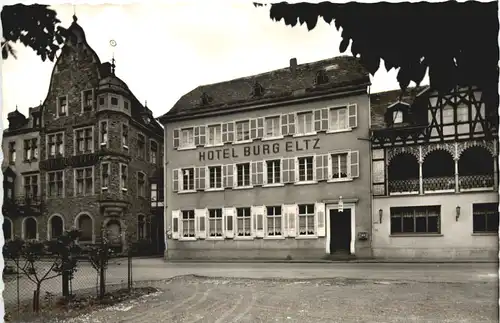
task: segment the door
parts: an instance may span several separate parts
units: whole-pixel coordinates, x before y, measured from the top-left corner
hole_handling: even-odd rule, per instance
[[[330,233],[330,253],[341,252],[346,252],[350,253],[351,235],[351,209],[344,209],[343,212],[340,212],[336,209],[330,209],[329,213]]]

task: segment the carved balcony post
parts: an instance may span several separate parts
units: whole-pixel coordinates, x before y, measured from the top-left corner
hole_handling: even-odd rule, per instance
[[[423,190],[423,169],[422,171],[423,163],[423,157],[422,146],[420,146],[418,147],[419,155],[418,161],[419,169],[419,194],[422,195],[423,195],[424,191]]]
[[[459,166],[459,158],[457,157],[454,158],[455,177],[455,193],[458,193],[460,189],[459,186]]]

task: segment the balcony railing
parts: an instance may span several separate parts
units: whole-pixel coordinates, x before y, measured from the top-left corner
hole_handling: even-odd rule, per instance
[[[455,179],[454,175],[453,177],[445,176],[447,177],[441,177],[423,178],[422,183],[423,181],[423,190],[424,192],[433,191],[442,191],[455,190]]]
[[[419,179],[408,179],[404,180],[390,180],[388,184],[389,188],[389,193],[392,194],[413,193],[418,193],[419,191]]]
[[[477,175],[459,176],[459,184],[460,190],[482,189],[483,188],[494,188],[494,177],[493,173],[488,175]]]

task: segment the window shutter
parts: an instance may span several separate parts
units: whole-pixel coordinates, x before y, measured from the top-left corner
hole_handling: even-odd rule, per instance
[[[257,119],[257,138],[258,138],[262,139],[264,136],[264,118],[262,117],[258,118]]]
[[[288,134],[288,116],[287,114],[283,114],[282,116],[281,114],[281,131],[283,136],[287,136]]]
[[[332,179],[333,175],[332,168],[333,167],[332,164],[332,155],[330,154],[327,155],[328,161],[328,175],[327,180],[328,180]]]
[[[288,206],[284,204],[283,203],[281,207],[282,213],[281,217],[282,227],[282,234],[284,238],[288,237],[288,214],[287,216],[288,210]]]
[[[300,177],[299,176],[299,165],[298,158],[291,158],[290,161],[290,177],[292,178],[293,175],[293,180],[290,181],[292,182],[298,182]]]
[[[257,138],[257,119],[250,119],[250,138],[251,139],[253,140]]]
[[[195,182],[196,190],[205,190],[206,186],[206,168],[202,166],[203,167],[196,167],[195,170]]]
[[[199,143],[202,147],[203,146],[206,144],[206,126],[200,126],[199,129]]]
[[[293,205],[288,205],[287,208],[286,217],[288,224],[288,236],[291,237],[295,237],[296,235],[296,223],[298,215],[297,214],[297,208],[295,204]]]
[[[200,128],[199,126],[195,126],[194,129],[194,140],[195,146],[199,146],[200,144]]]
[[[173,132],[173,148],[176,149],[179,147],[180,138],[179,137],[179,129],[174,129]]]
[[[257,185],[263,185],[264,183],[264,161],[258,161],[257,164]]]
[[[259,186],[263,185],[263,161],[256,161],[251,163],[251,168],[252,182],[251,184],[255,186]]]
[[[262,161],[262,185],[266,185],[267,183],[267,163],[264,159],[264,161]],[[280,168],[281,170],[281,167]],[[280,177],[281,179],[281,176]]]
[[[281,173],[282,182],[284,183],[288,183],[290,182],[289,169],[289,165],[288,158],[285,158],[281,159]]]
[[[253,232],[255,236],[259,238],[263,238],[264,236],[264,219],[265,207],[263,206],[253,206],[251,210],[252,214],[254,228]]]
[[[315,211],[316,219],[315,223],[317,224],[317,228],[316,232],[319,237],[324,237],[325,235],[325,204],[323,203],[315,203]]]
[[[351,151],[350,154],[350,170],[351,176],[352,178],[356,178],[359,177],[359,152],[357,151]]]
[[[229,142],[228,137],[228,125],[227,123],[223,123],[221,129],[222,138],[222,142],[225,143]]]
[[[289,115],[288,113],[288,135],[294,135],[296,131],[295,122],[295,117],[296,117],[294,113],[290,113]]]
[[[321,109],[315,109],[313,115],[314,113],[314,130],[317,132],[321,131],[322,129]]]
[[[171,214],[172,218],[172,239],[179,239],[180,225],[179,216],[180,218],[180,211],[178,210],[173,210]]]
[[[349,104],[348,107],[348,123],[350,128],[356,128],[357,126],[357,104]]]
[[[173,184],[173,190],[174,192],[178,192],[179,190],[179,169],[174,169],[172,170]]]
[[[323,155],[317,155],[315,159],[316,160],[315,163],[316,179],[317,181],[321,181],[326,179],[326,177],[324,173],[323,160],[324,162]]]
[[[233,171],[233,180],[232,187],[237,187],[238,176],[237,173],[237,168],[236,164],[231,164],[233,165],[229,165],[232,167]],[[251,169],[251,164],[250,167]]]
[[[205,224],[206,219],[206,215],[207,209],[195,209],[195,237],[201,239],[205,239],[206,237],[206,222]]]
[[[321,110],[321,123],[322,123],[321,127],[323,131],[327,131],[329,128],[329,108],[324,108],[322,109]]]
[[[224,173],[225,188],[231,188],[233,187],[234,169],[233,170],[234,165],[233,164],[223,165]]]
[[[227,208],[223,208],[223,216],[225,232],[225,237],[228,238],[234,238],[234,226],[235,208],[231,207]]]
[[[234,137],[235,137],[234,131],[235,133],[234,126],[234,122],[230,122],[227,127],[228,135],[228,142],[233,142],[235,141]]]
[[[251,185],[257,185],[257,162],[253,161],[255,162],[251,162],[250,168],[251,174]]]

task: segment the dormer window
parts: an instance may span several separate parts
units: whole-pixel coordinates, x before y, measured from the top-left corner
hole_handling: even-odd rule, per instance
[[[394,111],[393,112],[393,124],[399,124],[403,122],[403,115],[402,111],[398,110]]]
[[[67,113],[67,96],[63,96],[58,98],[58,115],[61,116],[65,116]]]
[[[317,72],[315,81],[316,85],[321,85],[325,84],[329,82],[329,78],[325,71],[323,70],[321,70]]]
[[[201,104],[204,105],[209,105],[213,100],[207,93],[203,92],[203,94],[201,96]]]
[[[87,90],[83,92],[82,99],[82,103],[83,111],[91,111],[93,106],[93,91],[91,90]]]
[[[264,92],[264,88],[262,86],[259,82],[255,82],[255,83],[253,87],[253,91],[252,95],[253,97],[257,97],[262,96]]]

